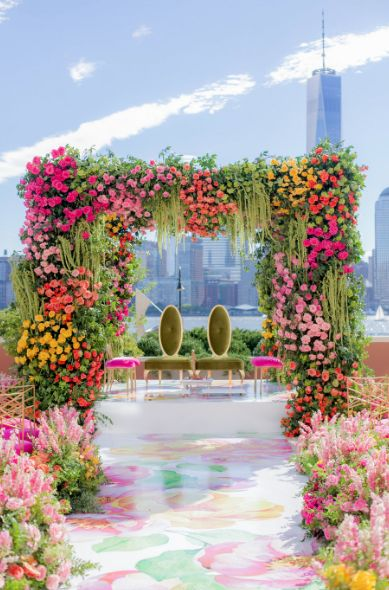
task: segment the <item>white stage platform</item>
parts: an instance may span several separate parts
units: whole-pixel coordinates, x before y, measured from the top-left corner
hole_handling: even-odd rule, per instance
[[[107,398],[98,404],[97,410],[111,421],[99,427],[101,438],[113,434],[145,435],[152,434],[236,435],[255,434],[281,434],[280,421],[285,414],[286,394],[278,384],[265,383],[263,397],[255,396],[252,382],[246,382],[242,385],[235,381],[231,387],[227,382],[215,382],[203,388],[192,389],[190,394],[177,382],[167,381],[160,384],[152,381],[147,390],[142,382],[138,383],[136,399],[127,399],[122,383],[115,385],[112,392],[107,394]]]

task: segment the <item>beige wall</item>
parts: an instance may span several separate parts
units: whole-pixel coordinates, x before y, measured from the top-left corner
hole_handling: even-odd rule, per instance
[[[13,363],[13,359],[7,354],[0,344],[0,373],[5,372],[3,373],[7,373]]]
[[[367,347],[367,353],[368,355],[365,362],[366,362],[367,366],[373,370],[376,376],[380,376],[389,375],[389,337],[374,337]]]

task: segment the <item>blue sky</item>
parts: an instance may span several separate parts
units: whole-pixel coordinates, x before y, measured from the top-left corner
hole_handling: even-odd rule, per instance
[[[0,249],[19,249],[18,232],[25,211],[14,190],[24,162],[34,155],[69,140],[82,147],[108,146],[119,155],[133,154],[148,159],[157,156],[161,148],[170,144],[177,153],[197,155],[207,152],[218,154],[220,163],[255,157],[264,149],[273,154],[297,155],[305,152],[305,118],[306,100],[304,79],[312,67],[320,66],[318,42],[320,35],[322,6],[326,12],[328,44],[328,65],[341,70],[343,87],[343,139],[358,150],[359,161],[370,166],[360,217],[360,228],[365,248],[370,251],[374,242],[374,203],[382,189],[389,185],[388,145],[389,135],[389,0],[322,0],[280,0],[273,2],[262,0],[150,0],[68,0],[64,2],[45,0],[0,0],[0,65],[1,69],[0,116]]]

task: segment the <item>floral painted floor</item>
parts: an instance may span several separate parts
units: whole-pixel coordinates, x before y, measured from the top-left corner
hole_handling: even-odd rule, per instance
[[[101,502],[103,513],[96,515],[73,515],[69,520],[70,536],[79,556],[99,564],[100,569],[91,572],[88,578],[73,585],[73,590],[256,590],[304,588],[310,590],[322,588],[310,566],[311,542],[303,540],[305,533],[298,527],[300,503],[298,495],[304,481],[288,462],[291,452],[290,444],[282,438],[247,436],[243,438],[201,438],[193,436],[147,436],[131,439],[117,435],[115,448],[101,448],[106,474],[110,482],[102,490]]]

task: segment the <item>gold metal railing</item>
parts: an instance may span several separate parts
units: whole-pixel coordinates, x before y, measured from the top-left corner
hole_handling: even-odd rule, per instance
[[[34,385],[21,383],[19,380],[15,384],[5,385],[0,383],[0,426],[18,427],[21,431],[23,440],[24,438],[25,420],[28,419],[35,424],[35,389]]]
[[[348,415],[366,409],[378,418],[389,417],[389,376],[371,377],[349,378],[348,381],[347,401],[348,409]]]

